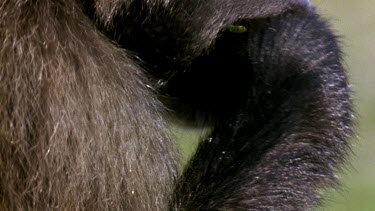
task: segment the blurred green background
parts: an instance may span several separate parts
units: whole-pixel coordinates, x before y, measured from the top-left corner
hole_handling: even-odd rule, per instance
[[[343,48],[345,63],[353,90],[355,91],[354,99],[357,115],[357,133],[352,142],[354,152],[350,162],[340,176],[343,183],[343,189],[339,191],[333,190],[327,192],[326,195],[327,200],[324,207],[316,210],[323,211],[375,211],[375,142],[373,138],[375,135],[375,113],[372,112],[375,107],[375,71],[373,70],[375,66],[375,0],[312,0],[313,4],[317,7],[320,14],[327,19],[329,19],[333,29],[339,35],[341,35],[341,44]],[[200,136],[204,136],[204,132],[198,129],[174,128],[172,131],[177,138],[183,153],[183,160],[186,162],[196,146]]]

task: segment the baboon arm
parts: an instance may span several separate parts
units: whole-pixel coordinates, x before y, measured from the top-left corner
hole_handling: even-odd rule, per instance
[[[227,110],[223,109],[223,114],[218,117],[212,135],[202,143],[183,176],[177,189],[176,204],[181,210],[307,210],[319,204],[320,195],[318,189],[336,185],[335,170],[344,159],[348,146],[347,140],[351,133],[352,109],[346,77],[340,61],[340,52],[336,42],[336,38],[327,27],[326,23],[319,18],[312,8],[300,11],[288,12],[277,17],[244,22],[248,30],[246,41],[242,40],[242,46],[246,46],[245,62],[236,68],[244,67],[239,73],[248,72],[241,77],[248,77],[246,92],[241,89],[241,106],[234,106]],[[237,83],[228,81],[221,86],[231,85]]]

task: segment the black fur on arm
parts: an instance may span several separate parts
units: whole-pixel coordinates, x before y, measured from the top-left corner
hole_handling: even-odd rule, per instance
[[[178,186],[175,200],[176,210],[310,210],[321,202],[320,190],[337,184],[335,172],[339,164],[343,162],[349,146],[347,140],[352,132],[352,109],[347,79],[341,63],[341,55],[336,39],[325,22],[316,14],[315,9],[309,6],[302,6],[272,18],[242,19],[237,24],[247,27],[247,31],[239,34],[226,31],[221,34],[208,54],[193,61],[186,71],[170,81],[171,91],[185,102],[199,109],[214,111],[215,120],[213,133],[201,145],[182,177]]]
[[[340,52],[336,37],[307,0],[293,1],[259,1],[253,0],[187,1],[158,1],[160,6],[150,5],[145,1],[133,1],[122,16],[114,16],[112,28],[106,33],[122,46],[135,52],[144,62],[145,68],[155,77],[160,89],[172,103],[172,108],[185,115],[187,109],[196,111],[197,116],[207,115],[214,129],[212,133],[200,146],[178,183],[171,209],[179,210],[302,210],[311,209],[321,203],[319,190],[336,185],[335,170],[344,159],[349,146],[347,140],[352,132],[352,109],[347,79],[341,63]],[[247,32],[235,33],[225,29],[231,24],[244,26]]]

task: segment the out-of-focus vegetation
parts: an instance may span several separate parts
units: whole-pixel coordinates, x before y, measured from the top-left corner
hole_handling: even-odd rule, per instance
[[[357,133],[352,142],[354,152],[347,166],[339,176],[343,182],[342,190],[338,191],[334,190],[329,191],[324,195],[327,199],[324,207],[316,210],[329,211],[375,211],[375,139],[375,112],[372,111],[375,106],[375,0],[312,0],[313,4],[317,7],[320,14],[327,19],[328,19],[336,33],[341,36],[341,43],[344,53],[345,66],[346,66],[354,94],[354,102],[356,107],[357,117]],[[188,158],[193,152],[197,144],[199,136],[203,136],[204,132],[196,129],[183,129],[179,128],[172,131],[179,137],[179,144],[183,154],[183,161],[186,162]]]

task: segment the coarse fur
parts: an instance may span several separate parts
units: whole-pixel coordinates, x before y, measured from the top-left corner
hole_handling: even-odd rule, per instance
[[[307,0],[183,0],[4,0],[0,6],[0,210],[253,210],[309,210],[321,204],[320,190],[338,184],[335,172],[345,158],[350,145],[347,141],[352,132],[353,113],[347,79],[341,63],[341,53],[335,36]],[[212,133],[202,142],[186,169],[180,175],[176,147],[167,135],[166,122],[171,114],[189,121],[202,120],[213,128]],[[232,24],[247,29],[236,33],[228,29]]]

